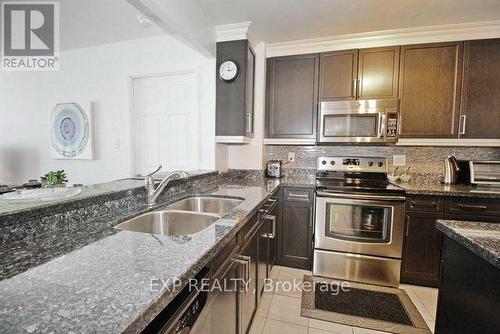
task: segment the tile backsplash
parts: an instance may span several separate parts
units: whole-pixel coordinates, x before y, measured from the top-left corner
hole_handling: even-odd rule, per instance
[[[426,146],[414,146],[410,147],[402,146],[266,146],[264,153],[264,157],[266,161],[270,159],[279,159],[286,161],[288,157],[288,152],[294,152],[296,163],[285,165],[285,168],[315,168],[317,158],[321,156],[362,156],[385,157],[389,159],[389,170],[393,171],[392,160],[393,155],[406,155],[406,166],[411,166],[411,172],[418,174],[437,174],[441,175],[443,171],[443,159],[451,155],[455,155],[458,159],[469,160],[500,160],[500,147],[448,147]]]

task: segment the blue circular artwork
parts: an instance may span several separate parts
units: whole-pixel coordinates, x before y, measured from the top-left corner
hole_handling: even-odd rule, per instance
[[[89,120],[84,110],[77,103],[64,103],[56,105],[56,106],[53,112],[52,135],[52,146],[58,153],[64,157],[73,158],[82,153],[85,149],[88,143],[90,132]]]

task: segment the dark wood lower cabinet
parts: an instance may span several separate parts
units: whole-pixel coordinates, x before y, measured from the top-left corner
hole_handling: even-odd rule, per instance
[[[266,220],[267,224],[268,238],[268,257],[267,276],[265,277],[270,277],[270,272],[272,268],[276,263],[278,254],[277,255],[278,249],[278,223],[280,218],[279,215],[279,205],[276,205],[269,213]]]
[[[435,334],[475,333],[488,334],[499,333],[500,325],[500,318],[497,313],[500,308],[500,271],[490,263],[479,257],[454,240],[446,238],[445,243],[445,252],[442,275],[442,280],[439,293]]]
[[[257,310],[257,296],[258,286],[257,282],[258,268],[258,260],[259,246],[258,229],[243,248],[240,253],[239,260],[247,263],[245,263],[239,267],[240,271],[238,276],[245,281],[245,284],[240,284],[239,303],[239,319],[240,333],[247,333],[251,326],[255,314]]]
[[[268,266],[269,258],[269,228],[268,219],[261,218],[261,225],[257,232],[256,237],[258,240],[258,253],[257,270],[258,288],[259,296],[262,295],[264,288],[264,284],[267,277]]]
[[[237,313],[238,309],[237,304],[238,300],[237,291],[238,290],[239,266],[238,262],[233,262],[227,271],[220,280],[220,284],[227,288],[219,292],[212,303],[210,315],[211,319],[210,324],[210,333],[225,334],[238,334],[238,325],[237,321],[238,317]],[[220,320],[224,318],[224,322]]]
[[[313,203],[312,199],[311,201],[283,201],[280,206],[280,223],[278,245],[279,243],[278,258],[278,262],[280,265],[310,270],[312,261],[312,253]]]
[[[500,221],[498,200],[492,199],[428,196],[412,196],[407,198],[406,205],[406,216],[401,271],[401,283],[438,287],[441,279],[441,258],[443,243],[442,233],[436,227],[436,220],[441,219],[467,221],[489,222],[494,223]]]
[[[436,220],[444,217],[433,213],[407,211],[405,226],[405,230],[402,265],[401,272],[401,282],[405,283],[430,286],[439,286],[440,256],[442,244],[442,233],[436,229]]]

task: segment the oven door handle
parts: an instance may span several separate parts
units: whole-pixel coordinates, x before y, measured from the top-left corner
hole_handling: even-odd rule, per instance
[[[353,199],[379,200],[388,201],[404,201],[407,199],[403,196],[380,195],[364,194],[356,194],[336,193],[332,193],[317,191],[317,196],[324,197],[340,198]]]

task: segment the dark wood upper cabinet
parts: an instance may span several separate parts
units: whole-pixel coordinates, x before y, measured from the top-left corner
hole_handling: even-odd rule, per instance
[[[271,58],[267,60],[266,128],[267,138],[301,138],[305,139],[316,138],[317,103],[319,58],[317,54],[302,55]]]
[[[358,99],[393,99],[398,97],[398,85],[400,46],[395,47],[373,48],[359,50],[357,93]]]
[[[400,74],[399,91],[401,120],[400,137],[427,138],[453,138],[458,136],[459,111],[461,84],[463,42],[454,42],[450,43],[440,43],[402,46],[401,51]]]
[[[319,96],[321,101],[332,100],[337,100],[356,99],[357,72],[358,50],[346,50],[342,51],[338,51],[325,53],[320,54],[320,71]]]
[[[395,47],[373,48],[368,49],[339,51],[324,53],[320,54],[320,74],[319,93],[320,101],[365,99],[384,98],[388,99],[393,98],[397,98],[398,91],[399,56],[400,46]]]
[[[216,81],[216,136],[221,137],[253,137],[254,82],[255,55],[248,40],[217,42]],[[218,73],[220,65],[227,60],[232,60],[239,66],[239,75],[234,81],[226,82],[219,77]],[[217,142],[224,142],[224,138],[223,140]]]
[[[469,41],[465,42],[464,59],[463,87],[459,136],[463,138],[490,139],[500,139],[500,39],[490,40]]]

